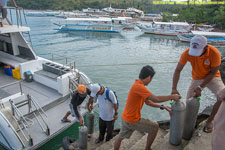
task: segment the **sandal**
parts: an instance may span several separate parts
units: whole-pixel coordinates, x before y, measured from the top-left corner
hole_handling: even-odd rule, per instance
[[[68,119],[61,119],[61,122],[66,123],[70,123],[72,121]]]
[[[204,132],[207,133],[211,133],[213,130],[213,124],[210,125],[206,123],[203,129]]]

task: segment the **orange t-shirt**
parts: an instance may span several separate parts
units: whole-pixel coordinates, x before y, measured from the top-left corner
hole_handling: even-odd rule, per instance
[[[201,56],[192,56],[188,54],[189,48],[187,49],[183,52],[179,61],[182,65],[185,65],[188,60],[191,64],[192,68],[192,78],[196,80],[200,80],[205,78],[209,73],[211,69],[211,67],[216,67],[220,66],[221,62],[221,56],[219,50],[212,46],[213,45],[208,45],[208,48],[205,53]],[[220,74],[219,69],[215,76],[218,77],[220,76]]]
[[[122,114],[122,118],[127,122],[130,123],[134,123],[138,121],[141,117],[141,110],[145,101],[146,101],[147,97],[151,95],[152,94],[145,86],[141,80],[137,79],[133,84],[128,94],[127,102],[126,103],[125,108]]]

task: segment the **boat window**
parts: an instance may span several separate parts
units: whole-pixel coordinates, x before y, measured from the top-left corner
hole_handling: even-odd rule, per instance
[[[0,146],[1,150],[2,150],[2,146],[3,148],[3,150],[6,149],[7,146],[9,148],[10,147],[7,141],[1,132],[0,133]]]
[[[30,49],[25,47],[19,46],[18,45],[19,51],[20,54],[18,55],[17,56],[22,58],[30,60],[35,59],[35,58],[33,54]]]

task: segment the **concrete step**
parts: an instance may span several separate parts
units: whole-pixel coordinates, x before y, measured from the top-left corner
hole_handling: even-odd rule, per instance
[[[121,150],[127,150],[131,148],[138,140],[139,142],[139,138],[140,139],[146,134],[136,131],[134,131],[130,138],[131,139],[124,139],[121,144],[120,149]],[[115,139],[116,139],[118,135],[117,136],[113,138],[113,139],[106,143],[102,145],[98,148],[95,150],[112,150],[114,149],[114,145]]]
[[[147,139],[148,134],[145,134],[142,138],[135,143],[130,149],[131,150],[144,150],[146,145]],[[157,141],[161,141],[159,140],[161,139],[165,136],[167,132],[165,130],[161,129],[159,129],[157,136],[154,142],[153,143],[152,147],[158,144],[159,144],[161,143]]]
[[[213,133],[207,133],[203,132],[203,128],[205,123],[204,122],[200,124],[198,128],[194,133],[192,138],[189,142],[184,148],[184,150],[212,150],[212,145],[210,144],[212,144],[211,140],[212,142],[212,137]]]

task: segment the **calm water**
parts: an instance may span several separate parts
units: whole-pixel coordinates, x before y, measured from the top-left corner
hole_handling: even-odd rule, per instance
[[[91,78],[93,82],[99,83],[112,89],[115,90],[118,96],[120,103],[119,113],[121,114],[125,105],[128,92],[135,79],[136,79],[142,66],[148,64],[153,66],[156,71],[154,78],[147,88],[156,95],[167,95],[171,93],[172,80],[172,76],[180,55],[189,45],[189,44],[179,42],[175,38],[171,37],[155,36],[142,34],[141,32],[136,30],[128,31],[124,31],[120,34],[110,33],[60,32],[53,29],[57,27],[53,23],[57,19],[49,17],[27,17],[29,27],[31,28],[31,36],[33,44],[33,47],[38,56],[46,58],[51,58],[51,54],[57,54],[69,57],[76,62],[77,68],[81,71],[85,73]],[[187,64],[182,72],[178,88],[181,95],[183,96],[182,100],[184,103],[187,89],[191,80],[191,68],[189,64]],[[142,116],[150,119],[157,120],[169,119],[168,113],[157,108],[151,108],[145,105],[142,111]],[[201,104],[200,109],[203,110],[206,106],[215,102],[215,98],[213,94],[205,89],[201,98]],[[225,51],[224,48],[219,48],[219,49],[223,55]],[[118,128],[120,124],[120,118],[116,124]],[[64,63],[66,61],[58,59],[59,62]],[[169,104],[167,101],[163,104]]]

